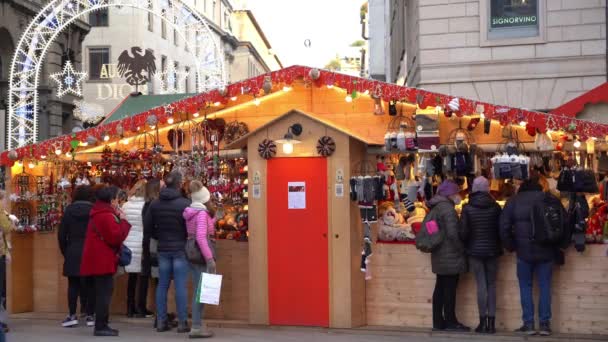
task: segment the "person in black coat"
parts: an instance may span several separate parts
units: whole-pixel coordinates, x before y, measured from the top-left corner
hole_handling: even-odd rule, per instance
[[[72,203],[65,208],[58,233],[58,241],[60,250],[64,258],[63,275],[68,278],[68,302],[69,314],[66,319],[62,322],[62,326],[67,327],[78,325],[78,318],[76,314],[76,310],[78,298],[80,297],[81,308],[81,312],[87,315],[86,319],[87,325],[93,324],[94,299],[89,299],[94,296],[86,281],[80,274],[81,262],[85,238],[89,220],[89,214],[93,205],[94,197],[94,192],[90,186],[80,186],[75,189]]]
[[[178,333],[185,333],[189,332],[187,320],[187,281],[189,270],[189,266],[185,253],[187,234],[183,212],[190,204],[190,200],[183,197],[180,189],[183,183],[182,174],[175,169],[167,177],[165,181],[166,187],[160,191],[159,199],[154,201],[145,209],[144,222],[144,232],[151,232],[151,237],[158,239],[159,283],[156,290],[157,326],[157,332],[163,332],[170,329],[167,313],[167,294],[172,279],[175,284],[175,293],[178,316]]]
[[[489,181],[481,176],[474,179],[472,190],[468,203],[463,207],[461,215],[461,225],[462,235],[465,241],[465,247],[469,256],[469,264],[475,276],[477,285],[477,296],[480,324],[474,331],[481,333],[495,333],[496,293],[496,282],[498,257],[501,253],[501,248],[499,242],[499,227],[501,208],[489,192]]]
[[[521,185],[517,195],[508,201],[501,216],[500,227],[500,235],[503,246],[510,251],[517,251],[517,276],[519,281],[523,326],[515,331],[529,335],[536,335],[533,296],[533,280],[536,274],[540,292],[538,309],[540,326],[539,333],[546,336],[551,334],[550,321],[552,316],[551,309],[551,291],[552,273],[556,252],[560,248],[559,244],[541,244],[532,240],[532,229],[531,214],[535,203],[544,202],[545,194],[538,178],[534,177],[528,180]]]

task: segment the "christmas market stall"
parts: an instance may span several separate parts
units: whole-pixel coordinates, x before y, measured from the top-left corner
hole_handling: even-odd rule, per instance
[[[574,241],[565,254],[565,265],[555,266],[553,285],[553,327],[556,332],[608,334],[608,265],[605,261],[608,237],[606,182],[608,171],[608,126],[571,117],[502,106],[295,65],[205,93],[174,99],[164,103],[157,98],[153,108],[125,107],[96,127],[1,153],[0,161],[7,169],[5,180],[10,193],[11,212],[20,218],[19,233],[13,235],[13,260],[8,269],[8,303],[10,312],[64,312],[66,280],[61,276],[62,258],[56,243],[56,227],[73,188],[81,184],[104,182],[127,188],[140,178],[161,177],[173,168],[183,171],[187,180],[200,179],[209,187],[220,207],[217,227],[219,271],[224,277],[220,306],[206,308],[206,317],[269,325],[298,325],[343,328],[366,326],[431,327],[432,321],[431,301],[435,278],[431,271],[429,255],[417,251],[413,243],[427,210],[425,204],[443,178],[456,180],[465,198],[474,177],[481,174],[490,179],[492,193],[503,206],[525,179],[539,174],[547,181],[546,190],[560,196],[568,210],[585,205],[589,210],[573,215]],[[520,326],[521,313],[515,256],[507,252],[499,261],[497,328],[510,330]],[[474,279],[466,273],[459,287],[457,311],[464,324],[472,325],[478,319]],[[118,277],[113,303],[113,312],[123,314],[126,305],[124,277]],[[144,94],[124,101],[145,101]]]

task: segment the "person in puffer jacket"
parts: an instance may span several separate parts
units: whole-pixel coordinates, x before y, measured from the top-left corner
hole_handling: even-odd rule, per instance
[[[467,252],[469,256],[469,263],[476,278],[478,309],[481,324],[474,330],[479,333],[495,333],[496,293],[496,282],[498,258],[501,253],[501,248],[499,242],[499,230],[500,216],[502,210],[490,193],[489,181],[485,177],[481,176],[474,179],[468,203],[463,207],[461,215],[461,230]]]
[[[140,318],[151,317],[152,313],[147,308],[147,296],[149,279],[148,275],[142,273],[143,235],[143,222],[142,211],[145,203],[144,196],[145,194],[146,180],[142,179],[135,183],[129,192],[129,196],[127,202],[122,205],[122,209],[126,216],[127,221],[132,225],[131,229],[124,244],[132,251],[132,260],[130,264],[125,266],[125,270],[128,274],[127,297],[127,316],[132,317],[136,316]]]
[[[190,263],[190,266],[193,278],[193,285],[192,314],[192,327],[189,336],[191,338],[207,338],[213,336],[212,332],[202,325],[203,305],[199,301],[199,291],[195,290],[200,287],[201,276],[203,272],[208,273],[216,273],[215,252],[215,232],[214,225],[215,223],[213,209],[208,206],[210,199],[210,193],[206,187],[199,181],[195,180],[190,183],[189,187],[191,195],[192,203],[189,207],[185,209],[183,214],[186,224],[189,239],[195,239],[206,264],[198,264]]]
[[[540,326],[540,334],[546,336],[551,334],[550,322],[551,318],[551,287],[553,266],[555,262],[556,250],[559,250],[559,245],[548,245],[537,243],[531,239],[532,229],[531,214],[535,203],[543,202],[545,194],[537,176],[523,182],[517,194],[508,201],[501,216],[500,225],[500,236],[502,245],[509,251],[517,251],[517,275],[519,283],[523,325],[516,332],[528,335],[536,335],[533,296],[533,279],[537,275],[540,293],[538,306]]]
[[[454,206],[461,201],[458,184],[450,180],[445,180],[439,186],[436,194],[428,203],[432,214],[437,218],[439,229],[445,231],[445,237],[442,243],[431,253],[432,272],[436,274],[436,282],[433,297],[433,330],[442,330],[464,332],[471,330],[457,320],[455,312],[456,300],[456,293],[460,274],[467,272],[467,265],[465,251],[459,232],[458,216]]]

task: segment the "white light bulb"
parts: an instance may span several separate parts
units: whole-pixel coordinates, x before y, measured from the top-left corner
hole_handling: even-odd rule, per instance
[[[103,139],[105,140],[103,141],[107,141],[106,142],[110,140],[110,136],[109,135],[105,135]]]
[[[33,162],[30,162],[28,165],[29,168],[32,169],[36,166],[35,165]]]
[[[193,113],[193,117],[196,118],[200,117],[199,116],[199,114],[200,113],[197,112]]]
[[[288,92],[291,91],[292,88],[288,86],[284,86],[283,89],[284,92]]]
[[[238,99],[236,98],[238,97],[234,96],[230,98],[231,100],[232,101],[236,101]]]
[[[284,154],[291,154],[293,151],[293,144],[289,142],[285,142],[287,143],[283,143],[282,149]]]
[[[174,123],[174,119],[171,117],[169,117],[167,121],[168,124],[173,124]]]
[[[575,140],[573,144],[575,148],[580,148],[581,146],[581,142],[579,140]]]
[[[79,146],[83,146],[84,147],[88,146],[88,142],[84,141],[83,141],[79,143]]]
[[[214,105],[216,107],[220,106],[221,103],[219,102],[215,102]]]
[[[481,119],[485,119],[485,117],[486,119],[485,114],[481,113],[480,116]]]
[[[345,99],[345,100],[347,103],[351,103],[353,100],[353,99],[351,95],[347,95]]]
[[[62,154],[62,150],[60,149],[56,149],[55,152],[56,155],[61,155]]]
[[[331,83],[330,85],[327,85],[328,90],[329,89],[332,89],[334,87]]]
[[[68,158],[71,158],[72,157],[72,153],[68,151],[65,156]]]
[[[254,99],[254,104],[257,106],[261,105],[260,104],[260,100],[257,98]]]
[[[527,123],[525,121],[521,121],[519,124],[520,126],[525,127],[526,127]]]
[[[46,159],[47,158],[46,155],[41,155],[40,158],[42,159]]]
[[[365,90],[364,95],[369,95],[370,91],[369,90]]]

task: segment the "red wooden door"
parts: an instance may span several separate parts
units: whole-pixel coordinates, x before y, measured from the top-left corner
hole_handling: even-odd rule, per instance
[[[269,319],[271,325],[314,326],[327,327],[329,323],[328,243],[327,238],[328,225],[327,188],[327,163],[325,158],[278,158],[267,161],[267,184],[268,260]],[[289,190],[292,190],[292,201],[289,200]],[[306,201],[301,202],[303,192]]]

